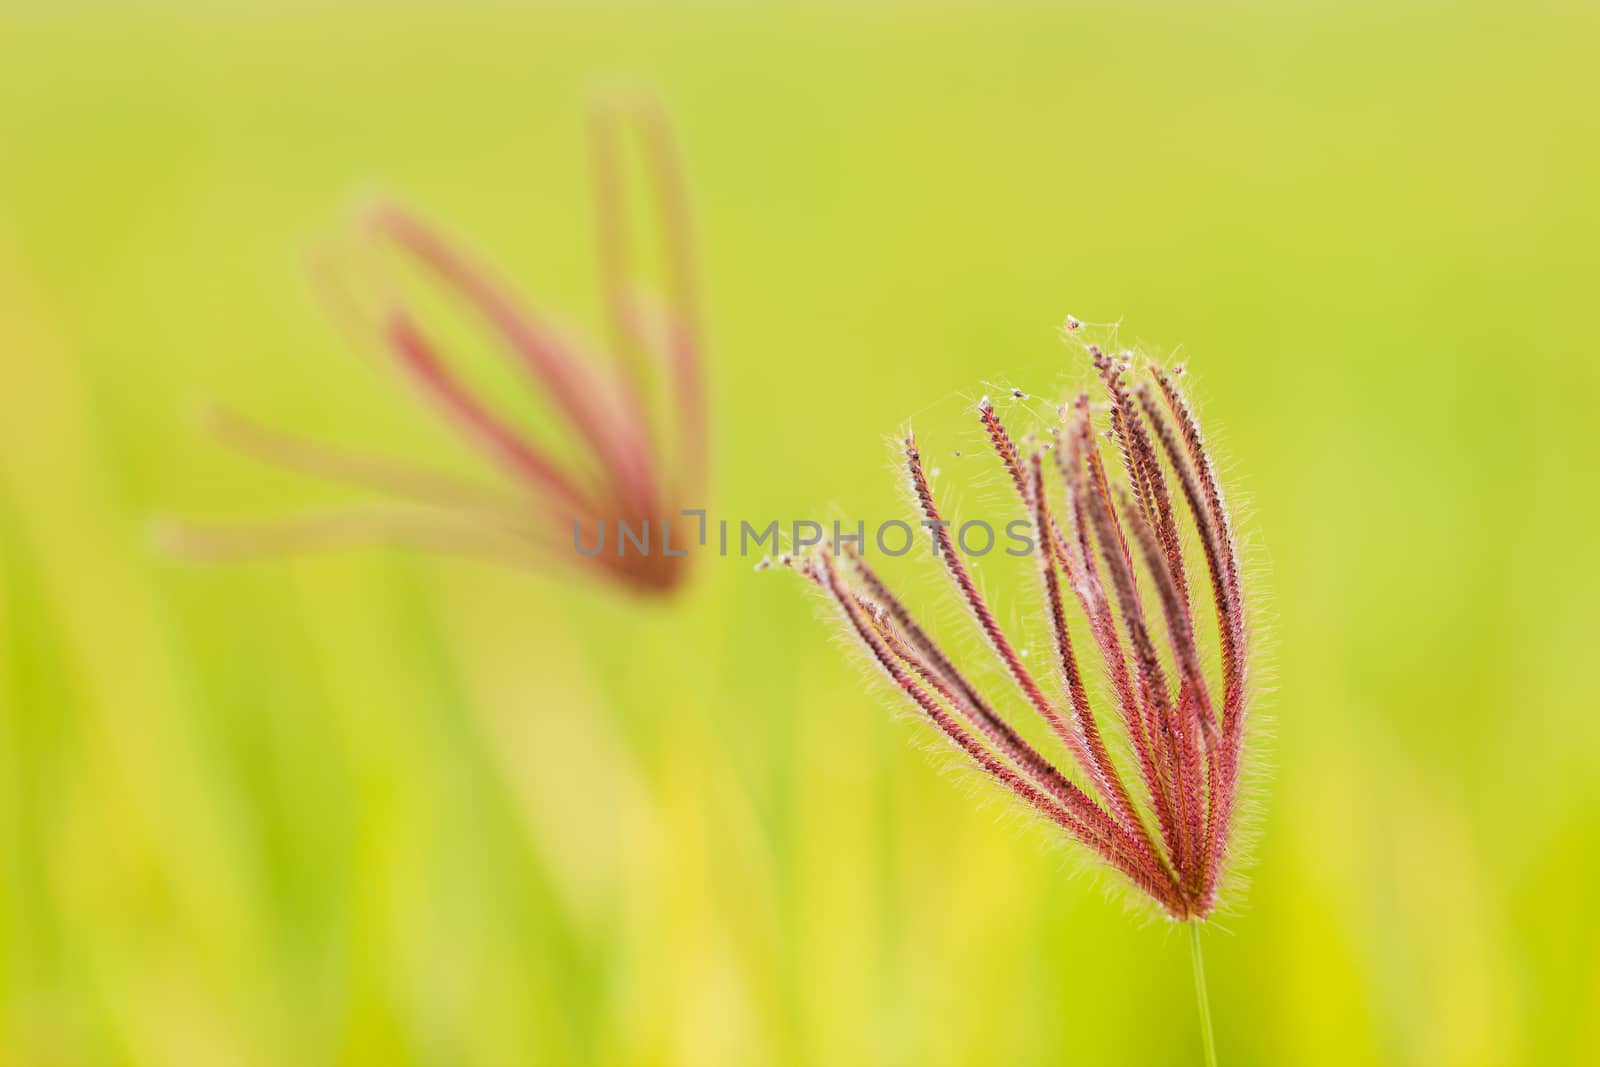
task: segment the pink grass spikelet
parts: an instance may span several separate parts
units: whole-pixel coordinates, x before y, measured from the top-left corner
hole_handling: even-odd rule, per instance
[[[588,132],[609,360],[598,360],[520,299],[476,257],[414,212],[390,202],[369,203],[356,220],[349,260],[314,262],[313,279],[341,328],[394,374],[491,469],[495,482],[482,484],[396,460],[299,439],[226,412],[211,415],[206,427],[219,442],[259,460],[379,494],[384,502],[245,525],[170,524],[163,530],[168,547],[189,557],[221,559],[373,544],[397,545],[544,569],[589,571],[635,592],[661,595],[682,584],[697,525],[680,511],[699,502],[706,482],[707,444],[701,331],[685,178],[665,115],[653,98],[636,94],[592,106]],[[419,309],[388,283],[379,260],[405,267],[481,326],[554,418],[535,433],[499,411],[491,399],[469,385]],[[631,138],[648,179],[650,207],[659,224],[661,300],[640,283],[623,201],[622,158]],[[602,550],[582,551],[600,534]]]
[[[903,466],[936,555],[1015,692],[1067,758],[1059,765],[1032,745],[997,708],[1005,694],[986,694],[953,661],[857,549],[835,556],[824,545],[789,564],[814,582],[838,610],[849,636],[931,724],[994,780],[1139,889],[1174,920],[1203,921],[1215,910],[1232,841],[1247,708],[1248,634],[1233,523],[1197,420],[1176,382],[1180,371],[1151,366],[1135,372],[1130,357],[1110,357],[1091,344],[1087,348],[1104,396],[1104,438],[1088,393],[1059,409],[1059,425],[1041,441],[1013,438],[987,396],[977,405],[977,418],[1032,527],[1042,614],[1053,658],[1049,677],[1033,673],[998,620],[1008,612],[981,591],[944,518],[914,436],[903,438]],[[1084,657],[1100,665],[1104,705],[1096,708]],[[1215,624],[1215,668],[1210,670],[1200,630]],[[1116,458],[1114,477],[1101,451],[1103,438]]]

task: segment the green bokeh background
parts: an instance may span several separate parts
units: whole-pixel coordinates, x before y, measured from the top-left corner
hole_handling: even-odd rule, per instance
[[[890,713],[788,578],[713,559],[685,600],[647,606],[595,587],[375,551],[207,570],[157,559],[142,536],[150,515],[257,516],[340,498],[334,491],[243,462],[204,441],[182,415],[194,399],[216,397],[283,425],[473,470],[472,458],[345,346],[305,290],[298,256],[360,189],[381,184],[470,235],[544,305],[586,325],[597,321],[579,99],[591,77],[619,72],[658,84],[674,112],[694,182],[713,351],[718,514],[759,517],[901,514],[882,439],[908,416],[951,451],[972,440],[961,402],[997,381],[1052,394],[1084,372],[1054,330],[1067,311],[1187,356],[1237,493],[1251,502],[1248,530],[1275,680],[1251,891],[1207,938],[1220,1053],[1227,1064],[1582,1064],[1600,1062],[1600,830],[1596,604],[1596,290],[1600,275],[1600,21],[1591,5],[1140,3],[1055,10],[938,4],[532,10],[518,6],[6,5],[0,16],[0,1062],[7,1065],[1195,1063],[1196,1026],[1182,933],[1144,916]],[[986,498],[965,460],[948,469]]]

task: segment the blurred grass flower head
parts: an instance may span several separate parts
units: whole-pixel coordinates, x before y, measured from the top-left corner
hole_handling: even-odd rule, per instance
[[[164,525],[163,538],[177,553],[198,558],[227,558],[386,543],[550,570],[576,566],[635,592],[660,595],[679,588],[687,574],[686,552],[650,551],[648,537],[698,498],[705,485],[706,443],[702,346],[685,179],[665,114],[654,97],[637,92],[599,97],[589,110],[588,135],[609,362],[595,359],[586,345],[552,327],[541,312],[523,302],[479,259],[411,210],[386,200],[365,205],[338,257],[318,256],[312,275],[331,312],[353,340],[388,366],[495,471],[498,483],[479,483],[413,464],[300,439],[227,411],[208,410],[205,427],[220,441],[258,459],[382,494],[387,502],[249,525],[203,527],[182,523]],[[536,434],[509,418],[466,379],[425,320],[420,301],[404,291],[397,267],[417,276],[433,297],[450,302],[490,337],[556,419]],[[621,171],[630,136],[643,162],[659,231],[664,301],[638,279]],[[619,533],[616,551],[574,552],[580,526],[644,531],[646,549],[624,552]]]
[[[1217,473],[1190,405],[1177,383],[1182,368],[1134,371],[1132,354],[1112,356],[1089,344],[1088,352],[1106,396],[1103,431],[1087,392],[1061,408],[1059,424],[1045,438],[1019,448],[987,397],[978,404],[978,417],[1027,515],[1042,601],[1033,609],[1049,621],[1054,679],[1041,679],[1026,665],[1026,648],[998,625],[1010,606],[993,603],[979,588],[937,503],[917,440],[907,433],[902,451],[911,489],[942,565],[1011,682],[1071,759],[1069,774],[1039,750],[997,709],[1006,696],[982,692],[852,545],[838,560],[826,544],[790,563],[817,584],[837,608],[849,635],[927,719],[987,774],[1121,875],[1175,920],[1205,920],[1216,907],[1232,840],[1248,699],[1249,638],[1234,529]],[[1084,626],[1114,707],[1108,712],[1094,708],[1076,621]],[[1208,602],[1216,625],[1215,657],[1207,656],[1199,633]],[[1112,441],[1122,476],[1113,479],[1101,452],[1100,439]],[[1069,317],[1065,332],[1075,334],[1082,325]],[[1128,755],[1115,758],[1112,738]]]

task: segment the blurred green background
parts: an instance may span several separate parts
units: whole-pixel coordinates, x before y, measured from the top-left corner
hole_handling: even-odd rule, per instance
[[[966,776],[868,689],[792,579],[713,559],[686,598],[667,605],[457,562],[366,552],[207,569],[157,559],[142,534],[151,514],[269,515],[341,496],[224,454],[182,417],[194,399],[217,397],[281,425],[474,469],[472,460],[345,345],[306,291],[298,257],[361,189],[381,184],[472,238],[545,305],[585,325],[598,323],[579,98],[593,76],[622,73],[658,84],[674,113],[694,183],[713,352],[717,513],[753,517],[902,514],[882,438],[906,418],[952,452],[973,439],[961,401],[999,380],[1052,394],[1085,370],[1053,332],[1067,311],[1184,355],[1243,497],[1276,683],[1258,706],[1274,718],[1249,892],[1206,938],[1221,1057],[1226,1064],[1583,1064],[1600,1062],[1600,837],[1594,472],[1600,457],[1594,315],[1600,270],[1600,20],[1593,5],[1142,3],[1055,9],[952,4],[531,8],[514,5],[6,5],[0,23],[0,1064],[1015,1064],[1196,1062],[1199,1052],[1185,945]]]

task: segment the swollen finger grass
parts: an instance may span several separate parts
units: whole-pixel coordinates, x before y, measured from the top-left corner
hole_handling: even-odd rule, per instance
[[[1096,405],[1085,392],[1060,409],[1058,423],[1033,443],[1019,446],[987,397],[975,412],[1031,527],[1040,601],[1030,607],[1049,628],[1052,678],[1030,669],[1024,646],[997,621],[1013,614],[1013,605],[995,605],[980,589],[936,498],[918,441],[909,432],[902,440],[902,466],[935,554],[1004,672],[1010,694],[982,691],[853,545],[838,553],[826,545],[787,563],[814,581],[836,608],[854,642],[930,723],[998,783],[1113,870],[1173,919],[1198,927],[1216,908],[1233,838],[1248,697],[1249,636],[1233,520],[1200,426],[1173,370],[1151,365],[1135,371],[1131,355],[1111,356],[1092,345],[1086,347],[1105,399]],[[1065,760],[1047,758],[998,708],[1004,699],[1036,712]],[[1098,659],[1107,705],[1096,708],[1084,662]],[[1200,628],[1215,627],[1215,656],[1206,656]],[[1197,931],[1194,942],[1197,988],[1206,1011]]]
[[[453,237],[396,202],[378,201],[363,209],[346,244],[362,255],[318,260],[315,281],[333,316],[356,343],[389,369],[475,453],[494,481],[468,480],[377,454],[306,440],[225,411],[208,412],[204,427],[222,444],[258,460],[378,494],[378,502],[272,520],[210,526],[179,522],[160,526],[164,545],[189,559],[225,559],[386,543],[538,569],[583,571],[642,595],[666,595],[681,588],[688,576],[686,551],[569,552],[566,531],[617,524],[665,539],[666,525],[705,490],[707,458],[703,345],[685,176],[664,110],[651,96],[634,94],[598,100],[588,116],[598,253],[606,316],[606,357],[555,327]],[[427,290],[466,310],[554,415],[541,427],[514,421],[467,379],[421,311],[388,276],[399,266],[418,270]],[[664,301],[643,283],[624,204],[622,157],[628,140],[637,142],[660,231]]]

